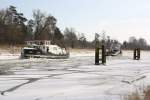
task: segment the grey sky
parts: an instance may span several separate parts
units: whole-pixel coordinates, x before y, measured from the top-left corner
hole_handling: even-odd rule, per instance
[[[130,36],[136,36],[137,38],[141,37],[145,38],[148,42],[150,45],[150,0],[0,0],[0,8],[5,8],[9,6],[9,5],[13,5],[17,7],[17,10],[24,13],[25,17],[32,18],[32,13],[33,9],[40,9],[48,14],[50,14],[56,17],[58,21],[57,26],[63,31],[65,27],[71,27],[75,28],[77,32],[79,32],[86,33],[89,40],[92,40],[95,32],[99,32],[100,34],[104,29],[106,32],[106,34],[115,39],[117,39],[122,42],[123,40],[127,40]]]

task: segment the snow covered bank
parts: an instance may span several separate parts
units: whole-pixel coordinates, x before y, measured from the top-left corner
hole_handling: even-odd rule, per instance
[[[6,53],[2,53],[4,54],[0,54],[0,60],[6,60],[9,59],[7,60],[14,59],[19,59],[20,55],[21,54],[14,54]]]

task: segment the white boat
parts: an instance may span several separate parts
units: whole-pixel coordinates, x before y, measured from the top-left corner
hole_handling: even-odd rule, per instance
[[[61,59],[68,58],[69,56],[69,51],[65,48],[63,48],[57,45],[53,45],[52,46],[51,41],[47,40],[36,40],[32,41],[26,41],[27,46],[23,48],[22,49],[21,54],[21,58],[46,58],[57,59]]]
[[[112,43],[109,47],[109,49],[107,49],[107,56],[116,56],[122,53],[121,48],[121,44],[119,43]]]

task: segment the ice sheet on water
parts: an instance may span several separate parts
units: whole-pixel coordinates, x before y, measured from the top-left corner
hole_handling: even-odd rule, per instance
[[[150,52],[143,52],[141,56],[143,60],[137,61],[132,60],[132,52],[125,52],[124,55],[125,57],[114,58],[112,57],[108,58],[106,66],[101,65],[97,66],[94,65],[94,52],[91,51],[87,52],[73,52],[70,58],[65,60],[61,59],[52,60],[50,59],[31,59],[21,60],[17,59],[0,61],[0,68],[6,68],[6,70],[13,72],[13,74],[7,75],[0,75],[0,92],[7,90],[11,90],[12,91],[7,91],[5,96],[0,95],[0,100],[58,100],[84,100],[82,99],[91,100],[104,100],[108,99],[115,100],[121,100],[120,95],[126,94],[131,92],[136,89],[140,89],[143,85],[147,85],[150,84],[150,56]],[[144,78],[138,79],[143,76],[145,76]],[[14,87],[18,87],[14,89]]]

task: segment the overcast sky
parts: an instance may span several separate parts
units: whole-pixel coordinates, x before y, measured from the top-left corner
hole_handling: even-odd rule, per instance
[[[150,44],[150,0],[0,0],[0,8],[5,8],[9,6],[9,5],[13,5],[17,7],[18,12],[23,12],[26,17],[28,18],[32,18],[32,11],[35,9],[41,9],[42,11],[52,15],[56,17],[58,21],[57,25],[62,31],[67,27],[73,27],[78,32],[86,33],[89,40],[92,40],[94,37],[94,33],[96,32],[100,33],[104,30],[105,31],[107,35],[114,39],[117,39],[122,42],[123,40],[127,40],[131,36],[135,36],[138,38],[142,37],[146,39],[149,44]]]

